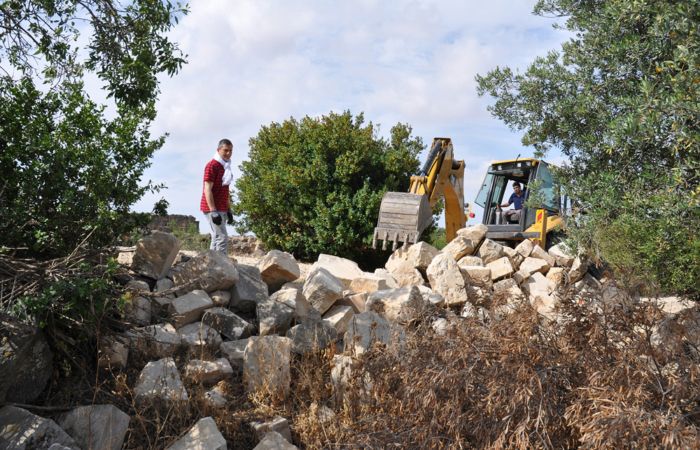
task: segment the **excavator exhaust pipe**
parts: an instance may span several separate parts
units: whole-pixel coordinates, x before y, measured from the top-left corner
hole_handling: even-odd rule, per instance
[[[386,250],[388,242],[392,241],[392,251],[396,250],[399,244],[403,244],[403,250],[407,249],[408,245],[417,243],[422,233],[432,222],[432,215],[429,201],[426,195],[422,194],[388,192],[384,195],[380,208],[378,222],[374,232],[372,248],[376,248],[378,239],[383,240],[382,249]]]

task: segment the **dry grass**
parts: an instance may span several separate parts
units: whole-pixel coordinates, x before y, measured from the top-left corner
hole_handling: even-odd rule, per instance
[[[497,321],[484,322],[474,319],[456,319],[445,336],[437,335],[425,322],[412,333],[402,349],[379,350],[365,354],[357,364],[355,380],[369,375],[373,388],[370,399],[350,401],[337,410],[337,421],[322,434],[313,422],[298,422],[300,440],[313,449],[352,446],[363,448],[491,448],[495,449],[566,448],[598,449],[603,448],[700,448],[700,355],[697,350],[700,321],[697,311],[668,320],[654,304],[637,302],[628,296],[607,301],[599,294],[562,302],[559,321],[551,324],[525,304]],[[573,297],[573,292],[561,292],[564,297]],[[310,415],[305,411],[300,418]]]

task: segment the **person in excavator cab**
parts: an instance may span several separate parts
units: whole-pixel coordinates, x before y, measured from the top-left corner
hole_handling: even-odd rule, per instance
[[[511,216],[515,216],[516,223],[520,223],[521,215],[525,198],[525,191],[521,190],[521,186],[519,182],[515,181],[513,184],[514,193],[510,197],[507,203],[499,205],[501,208],[508,207],[512,204],[514,205],[514,209],[508,210],[502,210],[502,223],[505,224],[511,223],[510,220]]]

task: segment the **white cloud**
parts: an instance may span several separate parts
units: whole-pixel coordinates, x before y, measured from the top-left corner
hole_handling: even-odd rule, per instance
[[[202,172],[219,139],[226,136],[234,142],[234,166],[247,159],[248,139],[257,134],[262,124],[350,109],[355,114],[364,111],[366,119],[380,124],[384,136],[396,122],[410,123],[428,145],[434,136],[452,137],[458,158],[464,158],[469,172],[465,201],[472,202],[488,161],[532,152],[521,147],[518,136],[490,117],[486,110],[489,100],[477,98],[474,77],[498,66],[525,67],[534,57],[556,47],[567,36],[553,31],[550,20],[531,15],[533,1],[494,0],[490,2],[464,1],[332,1],[268,0],[227,2],[223,0],[199,0],[191,4],[191,13],[176,26],[171,36],[189,56],[189,62],[175,78],[162,78],[159,115],[153,127],[153,134],[171,133],[162,150],[157,153],[145,177],[168,184],[169,189],[158,195],[148,196],[134,208],[147,211],[161,195],[171,202],[170,212],[198,216]]]

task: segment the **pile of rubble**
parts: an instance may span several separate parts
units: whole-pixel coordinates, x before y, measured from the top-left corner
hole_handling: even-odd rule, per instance
[[[241,264],[217,251],[180,252],[177,237],[159,232],[142,239],[133,250],[123,252],[118,259],[142,277],[127,282],[131,298],[125,310],[126,320],[136,326],[122,335],[105,337],[100,343],[100,366],[116,372],[125,368],[133,352],[147,356],[150,361],[143,369],[133,395],[137,404],[184,404],[190,399],[182,377],[210,386],[204,397],[214,407],[226,405],[226,394],[218,383],[240,372],[247,393],[263,392],[283,400],[290,395],[290,362],[293,354],[304,355],[338,347],[331,375],[336,405],[345,398],[354,358],[378,344],[392,345],[405,339],[405,323],[429,308],[444,308],[453,315],[498,318],[519,302],[528,302],[543,316],[556,320],[557,286],[567,285],[582,289],[601,286],[587,271],[588,264],[581,256],[569,254],[563,245],[552,247],[548,252],[526,240],[513,249],[485,238],[487,227],[480,225],[459,230],[458,237],[441,251],[423,242],[395,252],[383,268],[371,273],[363,272],[354,261],[322,254],[301,280],[300,264],[289,254],[273,249],[254,265]],[[63,448],[121,448],[131,418],[111,405],[96,405],[74,409],[56,422],[36,416],[23,409],[9,406],[0,409],[0,429],[11,430],[0,434],[0,448],[21,448],[31,441],[56,450]],[[211,417],[200,420],[184,437],[168,448],[226,449],[226,442]],[[256,449],[294,449],[289,423],[279,416],[270,423],[251,423],[261,440]],[[179,364],[172,357],[183,348],[191,355],[203,355]],[[327,420],[335,414],[329,407],[319,409],[319,420]],[[449,325],[445,318],[432,323],[437,333]]]

